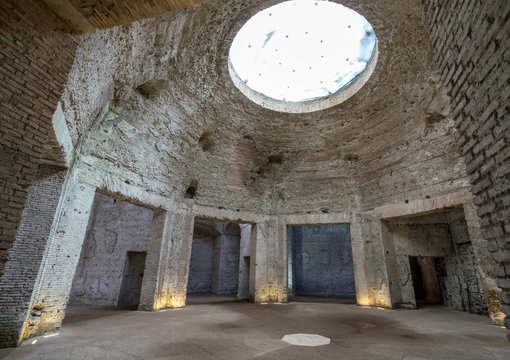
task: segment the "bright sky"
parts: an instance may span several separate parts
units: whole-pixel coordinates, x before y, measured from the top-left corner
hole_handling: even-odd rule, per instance
[[[295,0],[280,3],[261,11],[252,17],[241,29],[235,37],[230,50],[230,58],[233,68],[241,79],[252,89],[274,99],[285,101],[296,102],[320,98],[336,92],[347,84],[364,70],[372,54],[375,44],[375,35],[371,26],[362,15],[342,5],[327,1]]]

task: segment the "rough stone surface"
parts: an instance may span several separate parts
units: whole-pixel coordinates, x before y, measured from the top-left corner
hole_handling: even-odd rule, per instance
[[[376,68],[365,86],[345,103],[311,114],[283,114],[259,107],[244,97],[234,86],[228,74],[228,48],[236,32],[251,15],[277,1],[269,0],[211,1],[195,7],[76,38],[69,35],[66,25],[39,3],[27,0],[1,3],[1,48],[0,75],[5,85],[0,91],[1,195],[5,205],[0,211],[0,274],[12,249],[9,281],[0,280],[0,305],[16,310],[1,315],[3,332],[10,336],[0,346],[17,344],[17,333],[25,337],[60,328],[89,218],[89,212],[96,189],[154,210],[140,300],[142,311],[185,306],[195,217],[251,224],[249,287],[250,300],[261,303],[288,301],[287,225],[351,223],[352,247],[358,304],[390,308],[401,301],[399,257],[385,222],[472,203],[471,185],[480,222],[472,210],[465,213],[472,248],[455,239],[451,247],[467,256],[454,273],[459,277],[474,279],[472,269],[479,267],[480,281],[463,281],[467,289],[483,290],[492,315],[499,303],[493,298],[499,284],[503,312],[510,313],[509,251],[508,110],[508,3],[503,0],[492,2],[423,0],[424,7],[417,1],[347,0],[343,3],[366,17],[376,32],[380,52]],[[26,192],[39,187],[50,208],[58,202],[58,209],[49,211],[35,197],[25,204]],[[61,193],[51,177],[69,165]],[[434,226],[430,233],[445,234],[445,226]],[[19,288],[20,296],[4,297]],[[453,231],[449,233],[465,236],[466,230]],[[488,261],[487,248],[496,262]],[[26,265],[21,259],[35,258]]]
[[[59,199],[59,205],[55,214],[45,214],[54,219],[45,248],[43,261],[39,269],[22,332],[21,340],[47,332],[58,330],[65,315],[65,309],[68,302],[76,267],[78,263],[85,235],[95,193],[95,188],[89,185],[79,183],[72,177],[67,179],[67,181]]]
[[[96,194],[92,211],[74,280],[70,298],[70,304],[77,305],[118,305],[128,251],[146,252],[152,220],[152,211],[100,194]]]
[[[79,160],[83,166],[166,196],[183,197],[191,181],[196,181],[197,189],[194,202],[201,205],[271,214],[301,212],[340,211],[378,206],[385,203],[440,194],[468,185],[462,161],[452,137],[453,123],[448,116],[437,119],[436,113],[445,111],[437,108],[444,100],[420,5],[416,3],[376,1],[369,4],[355,1],[347,3],[366,17],[372,24],[379,40],[380,55],[377,67],[368,83],[353,97],[341,105],[311,114],[285,114],[273,112],[250,102],[234,87],[227,70],[228,47],[236,31],[250,15],[272,2],[264,1],[214,2],[86,36],[79,49],[63,98],[63,107],[73,140],[84,133]]]
[[[187,294],[207,293],[211,293],[219,295],[234,295],[238,294],[240,246],[240,229],[238,224],[214,222],[210,222],[197,219],[195,223],[188,279],[187,290]],[[213,228],[207,232],[205,225]]]
[[[416,308],[416,302],[409,257],[426,257],[441,258],[444,264],[445,275],[441,277],[443,283],[443,297],[446,304],[460,311],[467,311],[478,314],[488,314],[487,306],[481,281],[481,276],[477,265],[462,208],[451,211],[388,222],[387,226],[395,247],[396,263],[399,276],[400,298],[400,306]]]
[[[292,295],[305,296],[338,296],[355,297],[355,291],[353,263],[351,245],[351,239],[348,224],[337,224],[335,225],[300,226],[288,227],[289,257],[289,268],[292,268],[292,287],[290,288]]]
[[[38,275],[45,256],[45,249],[54,221],[54,217],[58,207],[66,173],[62,172],[35,183],[29,187],[27,201],[14,245],[10,250],[10,258],[6,265],[4,275],[0,279],[0,347],[7,346],[15,346],[20,339],[23,324],[26,319],[31,299]],[[38,310],[36,315],[42,315]]]
[[[425,15],[443,83],[451,97],[452,116],[458,131],[457,137],[470,179],[484,238],[488,241],[489,249],[498,264],[497,283],[502,290],[500,295],[507,318],[506,326],[510,328],[510,285],[509,276],[510,252],[509,248],[510,232],[510,132],[509,109],[510,89],[509,85],[510,71],[508,57],[510,22],[509,23],[510,4],[505,0],[487,2],[478,0],[456,1],[422,0],[425,10]]]
[[[14,241],[26,199],[28,188],[36,179],[41,180],[46,172],[54,173],[60,171],[53,165],[66,166],[56,139],[52,123],[52,116],[61,95],[74,59],[74,55],[77,45],[77,39],[66,33],[67,26],[39,1],[27,0],[1,1],[0,8],[0,101],[0,199],[2,205],[0,209],[0,278],[3,273],[8,251]]]

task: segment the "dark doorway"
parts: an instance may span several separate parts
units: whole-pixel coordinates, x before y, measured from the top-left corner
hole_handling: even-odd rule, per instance
[[[333,225],[296,226],[288,226],[289,264],[289,291],[291,296],[306,297],[335,297],[355,300],[356,294],[349,224],[335,224]]]
[[[443,300],[440,283],[438,280],[438,275],[436,269],[436,259],[432,257],[418,257],[410,256],[409,259],[413,287],[417,306],[424,305],[443,304]]]
[[[124,270],[121,288],[119,294],[118,305],[121,306],[138,307],[139,304],[146,259],[147,252],[135,252],[129,251],[127,253]]]

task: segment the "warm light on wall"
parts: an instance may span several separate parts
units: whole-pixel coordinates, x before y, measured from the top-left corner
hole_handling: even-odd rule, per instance
[[[167,308],[180,308],[185,307],[186,303],[186,295],[184,294],[167,293],[162,296],[154,302],[154,310],[161,310]]]
[[[282,303],[287,302],[287,287],[283,286],[275,285],[273,281],[268,281],[265,286],[261,287],[256,290],[254,302],[257,303]]]

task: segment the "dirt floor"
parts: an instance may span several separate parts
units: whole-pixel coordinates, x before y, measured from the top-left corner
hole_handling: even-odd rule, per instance
[[[510,359],[510,344],[506,338],[506,329],[490,324],[489,318],[465,313],[454,312],[440,306],[428,307],[418,310],[385,310],[331,302],[293,302],[282,305],[255,305],[247,302],[224,298],[216,303],[204,304],[202,298],[184,309],[155,312],[142,312],[110,308],[70,307],[61,331],[57,334],[30,339],[17,349],[0,349],[0,359],[255,359],[443,359]],[[331,338],[331,344],[318,347],[304,347],[290,345],[280,340],[284,335],[295,333],[317,334]]]

